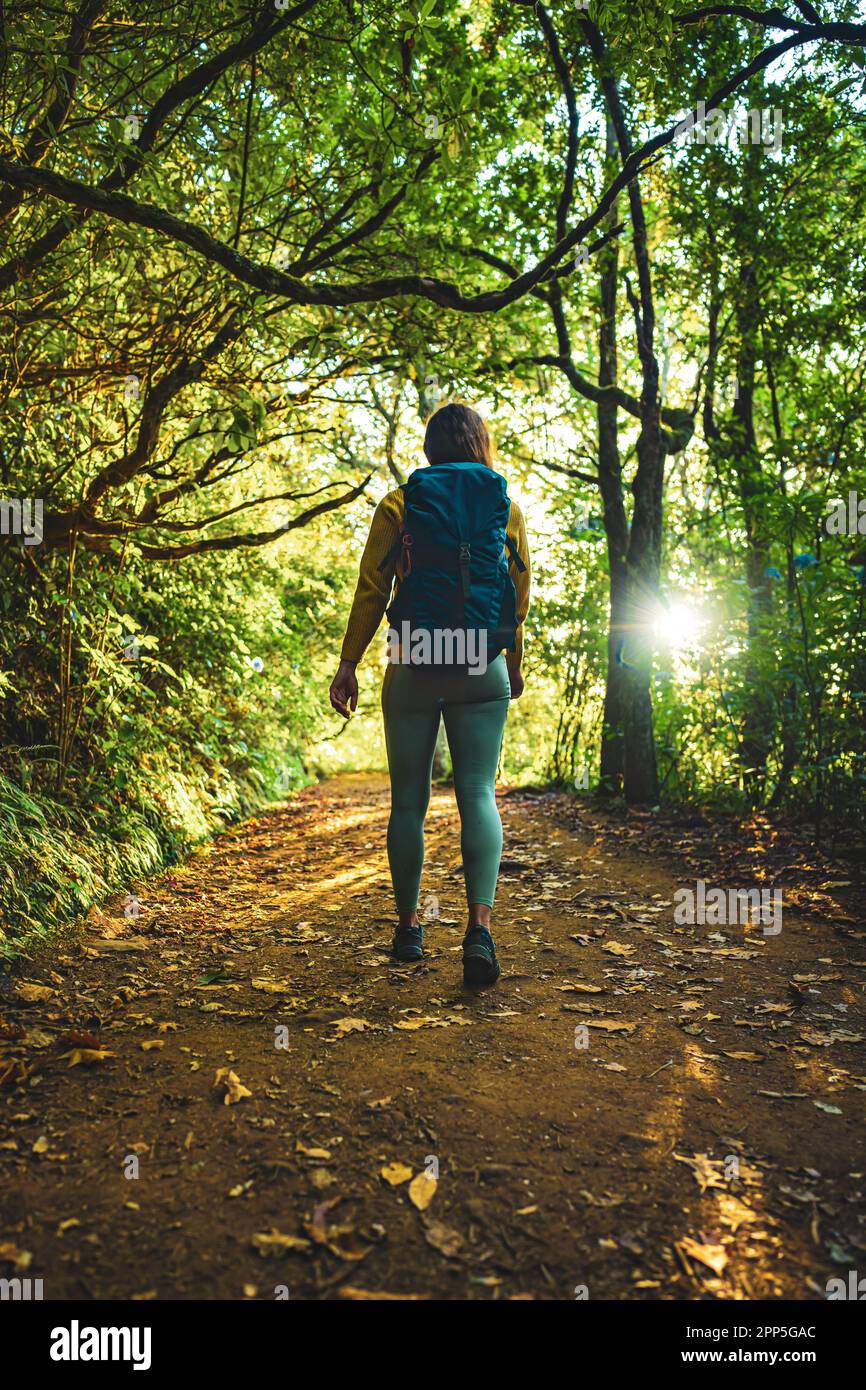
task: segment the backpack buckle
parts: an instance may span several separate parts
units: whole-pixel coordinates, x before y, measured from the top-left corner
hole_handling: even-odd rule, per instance
[[[470,573],[471,551],[469,542],[461,542],[459,546],[459,564],[462,593],[464,598],[469,595],[470,587]]]
[[[402,548],[401,557],[401,565],[404,579],[410,574],[412,569],[411,554],[411,548],[413,544],[413,538],[410,533],[404,532],[401,537]]]

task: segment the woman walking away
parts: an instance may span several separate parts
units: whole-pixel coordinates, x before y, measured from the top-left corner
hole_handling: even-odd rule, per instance
[[[508,498],[505,479],[493,469],[491,437],[481,416],[465,405],[450,403],[437,410],[428,422],[423,450],[430,466],[414,470],[405,485],[387,494],[376,509],[363,556],[338,670],[330,688],[330,704],[347,719],[358,703],[357,668],[387,609],[389,662],[381,694],[391,786],[387,847],[398,916],[393,948],[397,960],[416,961],[423,956],[423,930],[417,913],[424,856],[424,821],[430,797],[432,764],[441,715],[444,720],[453,766],[468,909],[468,925],[463,946],[464,982],[476,988],[494,983],[500,972],[490,922],[502,849],[502,826],[493,791],[508,703],[522,693],[523,625],[529,602],[530,574],[525,525],[519,506]]]

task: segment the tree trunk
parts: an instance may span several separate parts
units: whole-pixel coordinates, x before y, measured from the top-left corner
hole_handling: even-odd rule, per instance
[[[626,559],[625,646],[620,646],[619,661],[627,661],[624,754],[624,791],[629,804],[656,804],[659,792],[655,753],[650,681],[653,651],[653,626],[660,574],[663,469],[664,465],[658,364],[654,349],[655,311],[647,228],[638,178],[627,184],[633,236],[632,242],[637,278],[637,295],[626,279],[626,290],[633,314],[642,378],[640,405],[640,433],[637,443],[638,464],[632,486],[634,505]],[[620,159],[626,164],[633,150],[615,78],[611,74],[601,34],[589,18],[579,19],[599,66],[599,76],[609,121],[607,146],[612,155],[611,127]]]
[[[663,469],[657,389],[658,371],[645,364],[643,402],[645,409],[644,420],[637,446],[638,467],[633,486],[635,500],[629,545],[626,609],[628,676],[625,751],[625,794],[628,804],[655,805],[660,797],[654,740],[651,683],[654,644],[653,625],[660,575],[661,507]]]
[[[760,802],[767,775],[767,762],[772,744],[775,718],[764,680],[761,653],[771,601],[770,582],[766,573],[770,557],[770,541],[767,528],[766,505],[767,482],[764,478],[754,425],[754,393],[760,315],[755,267],[749,261],[741,267],[737,318],[740,342],[737,369],[737,395],[733,405],[734,427],[734,460],[743,512],[746,541],[745,569],[748,588],[748,648],[745,675],[745,702],[740,752],[744,788],[752,805]]]
[[[612,399],[601,399],[597,406],[599,484],[603,505],[603,520],[607,544],[610,592],[606,682],[600,756],[600,791],[617,795],[623,788],[625,758],[625,727],[627,715],[627,688],[626,669],[622,664],[626,612],[628,525],[622,490],[621,462],[618,447],[618,407]],[[617,341],[617,285],[619,270],[619,242],[615,237],[601,254],[599,352],[598,384],[601,389],[616,386],[618,374]],[[606,125],[606,155],[609,168],[613,166],[617,148],[614,128],[609,116]],[[612,227],[617,223],[619,211],[618,201],[611,208],[609,222]]]
[[[613,562],[611,558],[610,605],[609,628],[607,642],[607,665],[600,758],[600,791],[611,795],[620,793],[623,788],[625,760],[625,729],[628,707],[627,672],[621,663],[625,632],[626,607],[624,582],[613,578]]]

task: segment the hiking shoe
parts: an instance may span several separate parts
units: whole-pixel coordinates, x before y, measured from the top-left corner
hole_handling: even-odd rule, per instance
[[[495,949],[495,943],[489,930],[481,926],[469,927],[464,939],[463,948],[463,970],[464,982],[468,987],[475,988],[491,985],[498,979],[501,972]]]
[[[423,958],[423,928],[419,926],[398,926],[395,932],[392,949],[394,957],[399,961],[406,962],[416,962]]]

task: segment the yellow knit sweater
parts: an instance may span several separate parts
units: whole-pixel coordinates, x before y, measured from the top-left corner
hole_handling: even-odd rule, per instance
[[[377,506],[360,564],[359,576],[341,652],[341,659],[357,663],[361,660],[380,624],[391,597],[392,581],[399,585],[399,577],[395,576],[392,568],[383,572],[378,569],[402,531],[404,509],[402,489],[397,488],[387,494]],[[514,652],[521,659],[523,648],[523,625],[528,610],[530,587],[530,562],[524,517],[516,502],[511,501],[507,533],[514,544],[526,568],[523,573],[513,573],[517,599],[517,626]]]

